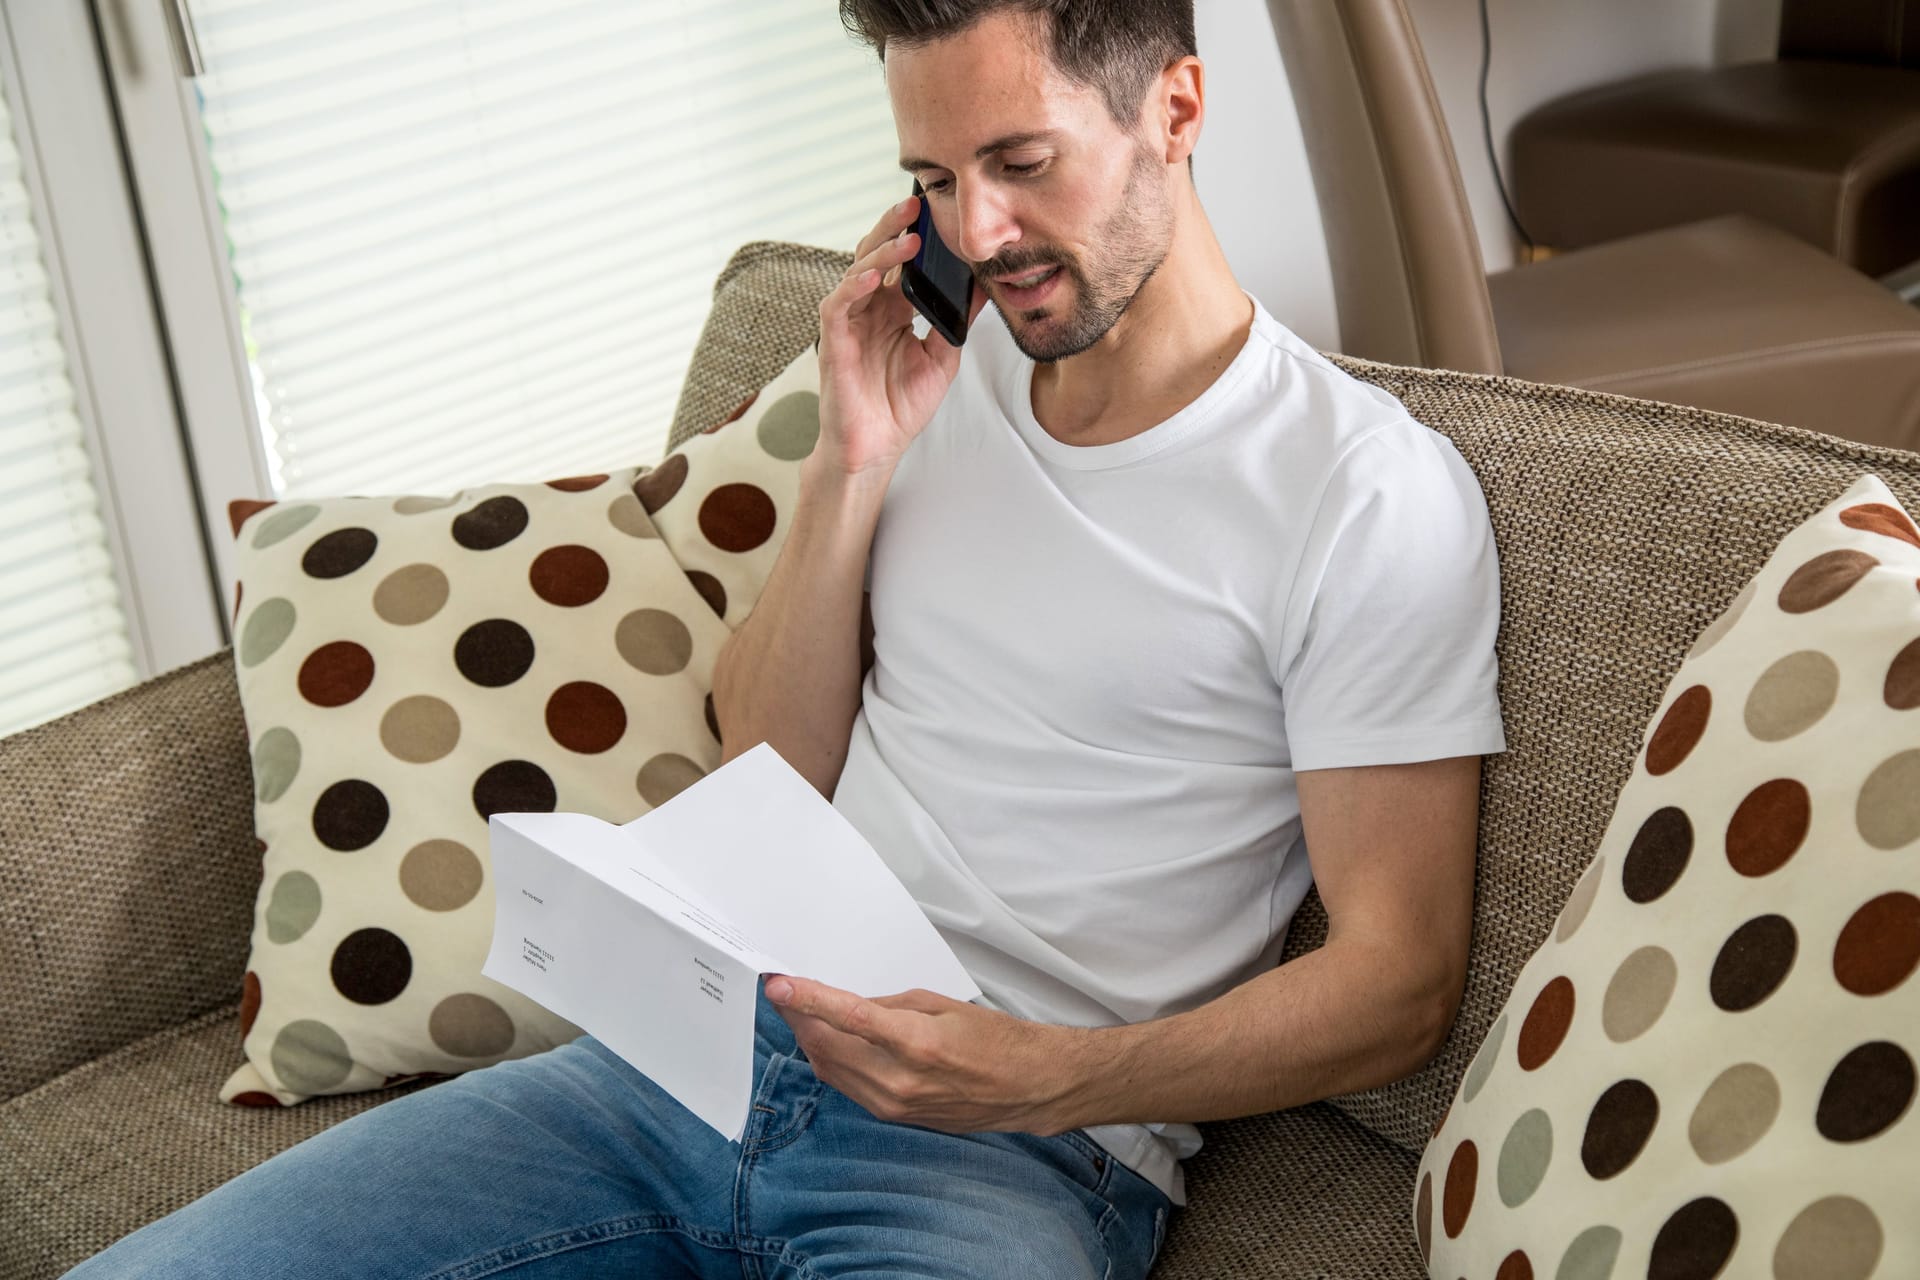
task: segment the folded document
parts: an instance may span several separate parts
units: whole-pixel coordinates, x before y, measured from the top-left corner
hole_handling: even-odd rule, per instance
[[[922,987],[964,1002],[980,992],[900,881],[844,817],[769,746],[761,743],[651,812],[621,826],[576,813],[495,813],[489,823],[495,898],[494,934],[483,972],[587,1031],[735,1142],[743,1131],[751,1102],[755,1008],[760,974],[776,972],[808,977],[870,997]]]

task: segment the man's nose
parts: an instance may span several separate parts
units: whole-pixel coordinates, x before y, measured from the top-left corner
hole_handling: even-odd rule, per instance
[[[955,210],[958,220],[957,237],[953,246],[962,257],[975,264],[986,263],[1019,235],[1002,195],[986,184],[962,184],[956,181]]]

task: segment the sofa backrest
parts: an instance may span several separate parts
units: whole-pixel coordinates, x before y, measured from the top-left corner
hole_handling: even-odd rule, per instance
[[[1472,961],[1463,1005],[1449,1039],[1432,1064],[1404,1081],[1335,1100],[1346,1113],[1412,1151],[1421,1149],[1527,957],[1538,947],[1598,844],[1661,693],[1698,633],[1727,606],[1785,532],[1835,498],[1862,472],[1877,472],[1912,511],[1920,512],[1920,456],[1704,411],[1492,377],[1341,360],[1344,369],[1397,395],[1417,419],[1451,438],[1476,473],[1489,504],[1501,565],[1500,689],[1509,750],[1487,762],[1483,782]],[[719,420],[816,338],[818,302],[842,276],[849,255],[758,242],[740,250],[716,284],[715,304],[692,363],[673,431],[675,441]],[[1313,896],[1296,919],[1286,950],[1289,960],[1325,941],[1325,913]]]

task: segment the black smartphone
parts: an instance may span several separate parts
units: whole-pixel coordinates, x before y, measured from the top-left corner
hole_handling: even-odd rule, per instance
[[[905,296],[951,346],[960,347],[964,342],[968,327],[974,281],[971,266],[952,252],[939,237],[922,185],[915,179],[911,194],[921,197],[916,231],[921,241],[913,260],[902,265],[899,283]]]

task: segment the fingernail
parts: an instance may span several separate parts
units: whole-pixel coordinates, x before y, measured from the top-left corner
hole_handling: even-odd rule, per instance
[[[776,977],[768,981],[766,985],[766,993],[769,999],[775,1003],[780,1004],[786,1003],[792,997],[792,984],[785,979]]]

